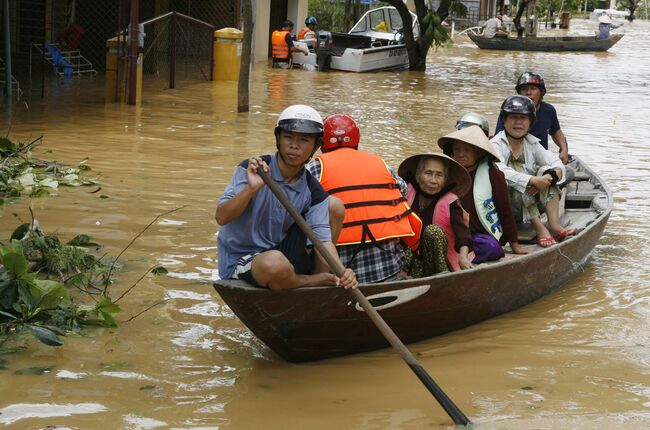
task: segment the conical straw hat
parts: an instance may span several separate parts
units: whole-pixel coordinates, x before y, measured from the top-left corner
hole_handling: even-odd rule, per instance
[[[601,16],[600,16],[598,20],[601,23],[610,24],[612,23],[612,19],[607,15],[606,14]]]
[[[459,197],[463,196],[471,189],[471,178],[465,168],[450,157],[441,153],[427,153],[412,156],[404,160],[400,165],[398,169],[398,175],[408,181],[410,180],[415,181],[415,175],[420,157],[433,157],[441,159],[448,165],[449,171],[449,176],[446,184],[455,183],[454,189],[450,190]]]
[[[500,160],[493,146],[485,135],[482,129],[479,126],[473,125],[453,132],[438,139],[438,146],[447,154],[451,154],[451,144],[456,141],[468,144],[478,148],[489,154],[494,161],[498,161]]]

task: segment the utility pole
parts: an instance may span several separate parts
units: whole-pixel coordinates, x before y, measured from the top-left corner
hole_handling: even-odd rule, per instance
[[[5,30],[4,34],[5,44],[5,87],[6,85],[5,91],[6,97],[10,103],[12,99],[12,76],[11,53],[10,28],[10,21],[9,0],[4,0],[4,25]]]
[[[129,60],[128,99],[128,105],[136,105],[137,89],[137,66],[138,56],[139,12],[139,0],[131,0],[131,14],[130,35]]]

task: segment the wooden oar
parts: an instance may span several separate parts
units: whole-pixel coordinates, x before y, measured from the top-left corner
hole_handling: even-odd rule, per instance
[[[389,343],[398,351],[404,360],[424,385],[433,395],[439,403],[457,425],[469,425],[470,421],[437,384],[410,352],[365,297],[358,288],[348,290],[353,296]],[[257,171],[265,183],[294,219],[300,228],[307,236],[338,277],[342,276],[345,269],[339,260],[335,258],[323,244],[306,222],[302,216],[291,203],[277,184],[260,166]]]

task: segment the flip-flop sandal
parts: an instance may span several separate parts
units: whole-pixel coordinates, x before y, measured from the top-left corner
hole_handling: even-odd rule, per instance
[[[543,237],[538,237],[536,241],[539,246],[545,248],[547,248],[558,243],[554,237],[550,235],[549,236]]]
[[[559,233],[560,234],[553,235],[554,239],[558,242],[561,242],[567,238],[567,237],[576,235],[578,229],[574,228],[568,228]]]

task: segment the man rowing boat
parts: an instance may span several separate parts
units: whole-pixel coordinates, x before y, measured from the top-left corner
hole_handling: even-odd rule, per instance
[[[308,248],[307,238],[263,181],[257,171],[260,167],[270,174],[284,192],[295,208],[302,214],[311,228],[333,255],[338,258],[331,236],[327,194],[319,183],[304,168],[321,144],[323,132],[323,122],[320,115],[312,108],[301,104],[287,107],[280,115],[275,130],[277,152],[273,155],[253,157],[240,163],[219,201],[215,217],[221,228],[218,235],[218,252],[219,274],[222,279],[242,279],[254,285],[276,289],[285,289],[318,285],[339,285],[347,289],[356,287],[358,283],[352,270],[346,269],[340,278],[329,272],[330,268],[322,257]]]

